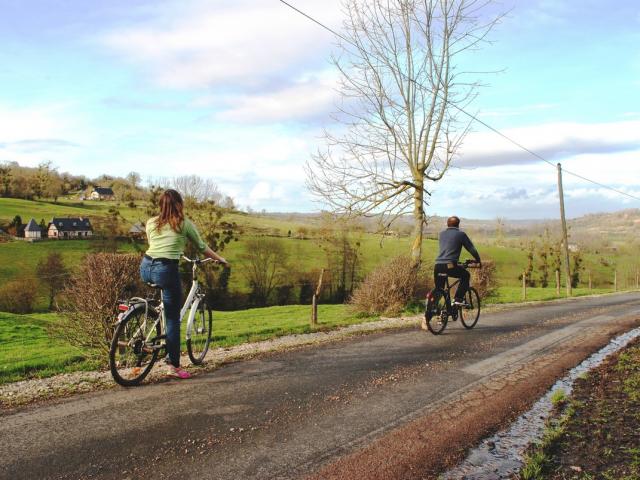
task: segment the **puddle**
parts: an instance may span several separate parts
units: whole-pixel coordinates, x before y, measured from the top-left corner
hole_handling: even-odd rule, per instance
[[[608,356],[623,348],[632,340],[640,336],[640,327],[614,338],[607,346],[589,357],[576,367],[571,370],[563,379],[557,381],[545,396],[538,400],[529,411],[520,416],[510,427],[482,441],[478,447],[474,448],[463,462],[453,469],[440,476],[440,480],[490,480],[509,479],[522,468],[524,460],[524,452],[531,443],[541,440],[545,427],[545,423],[551,412],[552,406],[551,398],[555,391],[564,390],[566,394],[570,394],[575,380],[581,375],[596,367]]]

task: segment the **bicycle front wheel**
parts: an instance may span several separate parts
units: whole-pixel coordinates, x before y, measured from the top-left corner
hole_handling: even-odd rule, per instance
[[[460,308],[460,315],[463,326],[467,329],[472,329],[476,324],[479,318],[481,306],[479,294],[474,287],[470,287],[464,298],[464,304]]]
[[[212,332],[212,313],[210,309],[205,308],[204,301],[201,301],[196,312],[193,323],[190,330],[190,335],[186,342],[188,354],[193,364],[199,365],[202,364],[207,353],[210,344]]]
[[[428,329],[432,334],[437,335],[443,332],[446,327],[448,320],[447,296],[444,290],[437,288],[432,290],[431,294],[427,302],[425,314]]]
[[[139,385],[149,373],[158,356],[159,351],[157,339],[161,336],[161,325],[153,319],[145,316],[145,306],[140,306],[127,313],[125,318],[118,324],[113,337],[109,353],[109,361],[111,373],[115,381],[119,384],[127,387]]]

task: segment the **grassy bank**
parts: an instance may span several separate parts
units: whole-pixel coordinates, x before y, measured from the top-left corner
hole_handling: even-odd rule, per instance
[[[56,314],[40,314],[22,315],[0,312],[0,384],[16,381],[34,376],[45,377],[65,372],[96,368],[95,364],[86,361],[82,351],[59,339],[51,338],[47,331],[47,325],[57,320]]]

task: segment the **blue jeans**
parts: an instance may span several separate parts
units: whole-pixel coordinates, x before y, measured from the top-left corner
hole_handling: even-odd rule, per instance
[[[144,256],[140,266],[140,273],[141,277],[144,282],[156,284],[162,288],[162,294],[166,323],[166,348],[171,364],[176,367],[180,367],[180,311],[182,300],[182,289],[177,262],[167,262],[166,260],[156,259],[152,260]]]

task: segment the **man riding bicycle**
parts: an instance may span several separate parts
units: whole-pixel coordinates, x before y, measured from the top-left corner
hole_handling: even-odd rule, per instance
[[[435,261],[434,272],[434,280],[437,288],[444,288],[445,277],[438,276],[444,272],[450,277],[459,278],[460,281],[455,294],[453,305],[464,305],[464,297],[469,287],[470,279],[470,273],[464,268],[458,264],[462,248],[463,247],[472,255],[477,263],[481,265],[481,260],[479,254],[467,234],[459,229],[460,219],[456,216],[450,216],[447,221],[447,229],[441,232],[439,238],[439,245],[440,251],[438,256]]]

